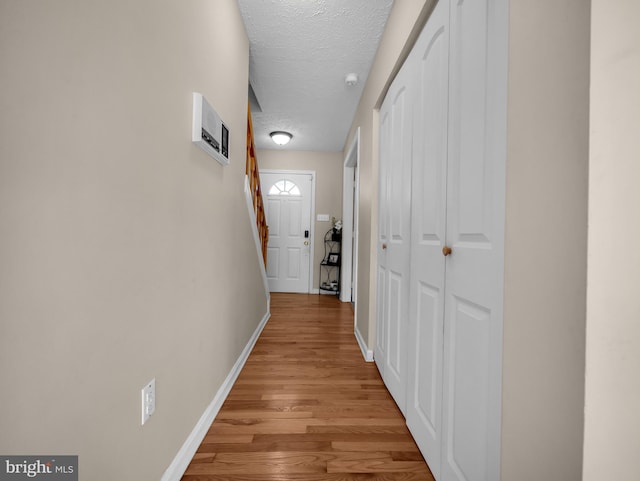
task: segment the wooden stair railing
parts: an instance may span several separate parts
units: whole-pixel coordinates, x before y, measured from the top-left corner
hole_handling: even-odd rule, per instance
[[[263,258],[265,266],[267,262],[267,248],[269,229],[266,220],[262,193],[256,156],[250,107],[249,105],[248,110],[247,143],[246,174],[248,178],[256,217],[257,228],[259,235]]]

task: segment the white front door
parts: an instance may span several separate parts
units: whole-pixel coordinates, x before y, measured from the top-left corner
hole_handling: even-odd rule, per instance
[[[412,229],[411,276],[408,363],[407,424],[422,452],[435,478],[440,479],[442,424],[442,376],[445,275],[445,258],[442,252],[446,234],[447,128],[448,110],[449,0],[440,0],[434,10],[407,61],[413,66],[417,80],[414,94],[412,188]]]
[[[311,216],[313,174],[287,171],[261,171],[260,175],[269,235],[267,250],[267,263],[266,270],[270,291],[277,292],[309,293],[311,284]]]
[[[407,366],[407,340],[409,296],[411,209],[411,120],[412,110],[410,92],[411,71],[405,66],[400,71],[390,88],[380,111],[381,122],[380,157],[380,210],[378,244],[378,310],[376,351],[374,357],[385,382],[401,411],[405,413]]]

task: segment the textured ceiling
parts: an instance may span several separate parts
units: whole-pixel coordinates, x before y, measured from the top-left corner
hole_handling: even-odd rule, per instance
[[[394,0],[238,0],[250,42],[250,81],[259,107],[252,105],[252,114],[256,147],[264,149],[276,149],[326,151],[342,151],[392,4]],[[293,134],[293,140],[285,147],[278,147],[269,139],[269,132],[283,129]],[[347,86],[344,79],[348,73],[356,73],[360,81],[354,86]]]

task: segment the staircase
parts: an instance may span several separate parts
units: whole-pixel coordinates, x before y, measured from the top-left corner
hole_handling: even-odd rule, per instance
[[[250,107],[248,107],[247,140],[246,173],[251,193],[256,219],[257,228],[259,236],[263,260],[266,268],[267,257],[268,227],[265,216],[264,203],[260,183],[259,172],[256,158],[251,113]]]

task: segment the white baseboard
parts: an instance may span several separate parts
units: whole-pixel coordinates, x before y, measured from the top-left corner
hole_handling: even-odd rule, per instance
[[[327,295],[336,296],[336,292],[334,291],[322,290],[322,291],[318,288],[314,288],[309,291],[310,294],[314,294]]]
[[[223,404],[242,369],[263,329],[270,317],[270,310],[268,310],[225,380],[183,445],[170,465],[162,476],[161,481],[179,481],[183,475]]]
[[[356,326],[354,333],[364,358],[366,362],[373,362],[374,360],[373,351],[368,348],[360,332]]]

